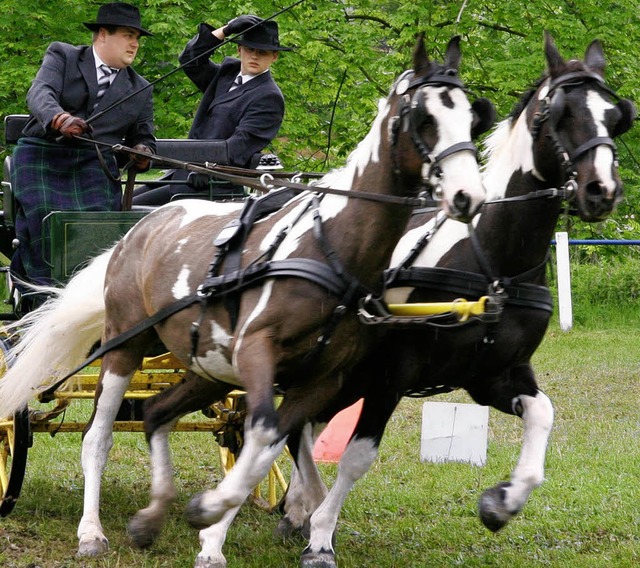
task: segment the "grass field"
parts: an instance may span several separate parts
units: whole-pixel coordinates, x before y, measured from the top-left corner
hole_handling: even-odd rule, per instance
[[[419,462],[421,408],[424,400],[403,400],[390,424],[377,462],[348,498],[338,527],[337,544],[338,562],[342,568],[469,567],[521,567],[542,566],[592,568],[640,567],[640,348],[637,337],[638,309],[617,310],[615,320],[605,311],[596,311],[591,319],[581,316],[581,323],[569,333],[562,333],[555,321],[534,360],[540,384],[554,402],[557,417],[547,456],[547,482],[534,493],[521,515],[497,535],[486,530],[477,518],[476,505],[482,490],[506,478],[518,458],[522,425],[518,420],[491,410],[487,465],[483,469],[465,464],[428,464]],[[118,433],[103,484],[102,519],[111,548],[106,558],[77,561],[75,532],[82,508],[82,474],[79,463],[80,434],[35,435],[22,496],[11,516],[0,520],[0,566],[4,568],[157,567],[191,567],[198,550],[198,534],[183,521],[183,507],[195,492],[214,485],[221,478],[215,441],[210,434],[174,434],[172,439],[179,496],[163,535],[150,551],[131,549],[125,531],[128,518],[146,503],[149,481],[145,443],[141,434]],[[278,542],[271,537],[278,517],[246,504],[232,526],[224,549],[229,568],[297,567],[303,541]],[[329,484],[335,475],[335,466],[324,464],[320,466]],[[469,402],[463,392],[434,399]]]

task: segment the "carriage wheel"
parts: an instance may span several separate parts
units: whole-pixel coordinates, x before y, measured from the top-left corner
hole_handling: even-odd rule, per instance
[[[26,467],[27,452],[32,442],[28,409],[26,408],[14,415],[13,419],[0,419],[0,516],[5,517],[12,511],[19,496],[24,478]],[[0,381],[5,373],[10,363],[10,342],[8,338],[0,336]]]
[[[5,517],[12,511],[20,494],[26,469],[27,453],[32,444],[32,438],[30,430],[29,411],[25,408],[15,414],[12,421],[11,419],[0,421],[0,487],[2,500],[0,502],[0,516]]]
[[[268,474],[263,480],[253,491],[250,498],[254,504],[269,511],[274,510],[279,504],[286,492],[288,485],[283,469],[288,472],[290,468],[291,458],[287,448],[283,453],[273,464]],[[226,475],[235,464],[240,453],[242,442],[242,432],[233,425],[224,429],[219,435],[219,451],[221,464]],[[224,402],[224,408],[231,414],[244,413],[244,394],[232,394]]]

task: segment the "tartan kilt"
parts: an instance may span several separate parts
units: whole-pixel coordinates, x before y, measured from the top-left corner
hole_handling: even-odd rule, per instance
[[[38,138],[21,138],[13,151],[11,175],[12,190],[16,201],[15,222],[16,236],[19,241],[19,246],[12,259],[11,270],[18,277],[37,284],[51,284],[50,255],[50,237],[42,226],[43,218],[52,211],[112,211],[121,209],[122,191],[120,183],[111,181],[102,169],[95,149],[91,147],[79,147],[49,142]],[[113,152],[103,152],[103,156],[113,176],[118,177],[118,168]]]

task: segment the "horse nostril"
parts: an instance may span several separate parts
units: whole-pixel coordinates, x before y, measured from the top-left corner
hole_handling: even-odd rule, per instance
[[[454,197],[453,202],[454,206],[461,215],[465,216],[469,214],[471,205],[471,200],[468,194],[464,190],[459,190]]]
[[[593,200],[607,198],[607,189],[605,185],[598,181],[594,181],[587,184],[585,188],[586,193],[588,198]]]

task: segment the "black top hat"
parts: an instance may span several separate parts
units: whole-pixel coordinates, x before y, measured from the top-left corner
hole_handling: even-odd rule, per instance
[[[141,22],[140,13],[137,7],[131,5],[123,2],[113,2],[101,6],[98,11],[97,17],[95,22],[84,22],[84,25],[92,31],[98,31],[100,27],[111,26],[129,27],[138,30],[141,35],[148,36],[154,35],[141,27]]]
[[[277,23],[271,20],[267,20],[248,30],[236,39],[232,40],[237,44],[255,49],[274,51],[292,51],[292,48],[279,45],[278,32],[278,27]]]

